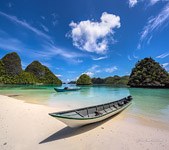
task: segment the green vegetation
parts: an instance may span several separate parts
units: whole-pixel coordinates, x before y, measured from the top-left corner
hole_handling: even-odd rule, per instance
[[[76,81],[71,81],[67,84],[76,84]]]
[[[129,76],[124,76],[120,77],[116,75],[113,77],[109,77],[101,79],[103,78],[92,78],[92,83],[95,84],[102,84],[106,85],[121,86],[127,86],[128,80],[129,80]]]
[[[37,61],[32,62],[30,65],[29,64],[25,70],[27,72],[33,74],[36,78],[38,80],[35,80],[39,83],[50,84],[58,84],[58,85],[62,84],[61,80],[58,79],[47,67],[43,65],[39,62]]]
[[[82,74],[79,78],[76,83],[78,85],[91,85],[92,83],[91,79],[88,75],[84,74]]]
[[[120,77],[116,75],[113,77],[101,78],[97,77],[99,78],[94,78],[90,79],[90,77],[85,74],[83,74],[83,76],[82,74],[78,80],[77,80],[76,84],[79,85],[87,85],[94,84],[105,85],[120,86],[127,86],[127,84],[129,80],[129,76],[124,76]],[[73,81],[72,83],[74,83]]]
[[[128,76],[124,76],[120,77],[116,75],[112,77],[102,78],[93,78],[91,79],[88,75],[84,74],[80,76],[76,83],[78,85],[85,85],[98,84],[103,85],[122,86],[126,86],[128,85],[132,87],[169,87],[169,74],[164,68],[160,66],[160,64],[156,62],[151,58],[146,58],[138,62],[132,70],[130,77]],[[13,53],[8,54],[1,59],[0,62],[0,84],[52,84],[61,85],[62,83],[48,68],[37,61],[32,62],[25,70],[22,70],[20,56],[19,58],[18,54],[13,52]],[[71,82],[69,83],[75,83],[75,81]]]
[[[146,58],[138,62],[132,70],[131,75],[130,74],[128,85],[130,85],[132,87],[168,87],[169,85],[169,75],[167,71],[163,68],[161,67],[159,63],[155,62],[152,58]]]
[[[19,75],[22,71],[21,62],[20,58],[17,53],[14,52],[6,55],[2,58],[2,62],[4,66],[4,70],[6,75],[9,75],[14,76]]]
[[[25,71],[22,70],[20,57],[19,57],[17,53],[10,53],[3,57],[0,61],[0,84],[38,84],[36,83],[45,84],[55,84],[59,85],[62,84],[61,80],[58,79],[47,67],[42,65],[37,61],[36,61],[32,63],[27,67]]]
[[[105,79],[99,78],[100,77],[96,78],[92,78],[92,83],[95,84],[105,84]]]

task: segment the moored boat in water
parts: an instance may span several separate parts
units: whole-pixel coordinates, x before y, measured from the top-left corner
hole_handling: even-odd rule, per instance
[[[126,108],[131,104],[132,98],[133,97],[129,96],[122,99],[108,103],[105,103],[105,104],[88,107],[82,108],[66,111],[51,113],[49,113],[49,115],[61,121],[71,127],[77,127],[101,121],[114,115],[120,112]]]
[[[67,87],[63,88],[55,88],[53,89],[57,92],[62,92],[73,91],[77,91],[81,89],[78,87],[73,88]]]

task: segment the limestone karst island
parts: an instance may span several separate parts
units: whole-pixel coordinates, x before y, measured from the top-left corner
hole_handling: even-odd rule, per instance
[[[87,0],[38,1],[34,0],[9,0],[11,1],[1,0],[0,3],[0,150],[116,150],[169,150],[169,41],[169,0],[113,0],[109,1]]]

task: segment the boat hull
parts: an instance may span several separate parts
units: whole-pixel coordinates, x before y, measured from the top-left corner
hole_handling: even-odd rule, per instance
[[[80,88],[72,89],[59,89],[55,88],[53,89],[57,92],[63,92],[76,91],[80,90]]]
[[[106,119],[119,113],[129,106],[131,103],[130,101],[128,104],[127,104],[123,107],[122,107],[115,111],[113,111],[109,113],[99,117],[93,118],[87,118],[77,119],[79,118],[75,119],[69,118],[64,118],[57,116],[55,116],[55,118],[64,123],[70,127],[73,128],[83,126],[89,124],[96,123],[94,122],[99,122]]]

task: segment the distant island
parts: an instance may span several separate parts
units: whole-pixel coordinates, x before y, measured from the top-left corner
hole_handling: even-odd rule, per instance
[[[23,70],[21,64],[21,60],[17,53],[13,52],[6,55],[0,60],[0,84],[53,84],[60,85],[62,84],[61,80],[52,73],[48,68],[37,61],[33,61],[32,63],[27,66],[25,70]]]
[[[78,79],[77,81],[72,81],[68,83],[70,84],[83,85],[106,85],[117,86],[124,87],[122,86],[139,87],[144,87],[165,88],[169,88],[169,73],[157,62],[151,58],[145,58],[137,62],[135,66],[132,70],[130,76],[121,76],[123,77],[117,76],[117,75],[104,78],[96,77],[92,78],[86,74],[82,74]],[[6,55],[1,59],[0,60],[0,84],[48,84],[61,85],[62,81],[51,72],[48,67],[47,67],[43,65],[38,61],[34,61],[30,64],[27,66],[25,70],[23,70],[21,64],[21,60],[17,53],[13,52]]]
[[[101,77],[95,78],[97,77],[92,78],[91,79],[88,75],[85,74],[81,75],[77,81],[78,82],[74,81],[69,82],[69,84],[85,85],[104,85],[119,86],[128,86],[129,76],[121,76],[123,77],[117,76],[117,75],[104,78],[99,78]]]
[[[124,76],[120,77],[116,75],[112,77],[102,78],[93,78],[91,79],[88,75],[84,74],[80,76],[76,83],[78,85],[88,85],[95,84],[104,85],[121,86],[140,87],[166,88],[168,88],[169,86],[169,74],[161,65],[151,58],[145,58],[137,62],[130,75],[131,76]]]
[[[169,73],[157,62],[150,57],[151,58],[145,58],[142,60],[137,62],[135,66],[132,70],[131,75],[130,74],[128,85],[131,87],[158,87],[156,88],[165,87],[169,87]]]

